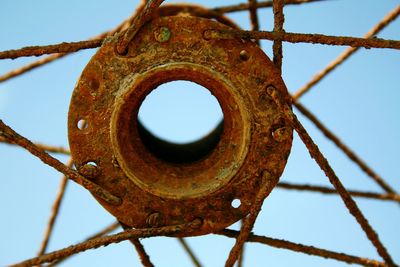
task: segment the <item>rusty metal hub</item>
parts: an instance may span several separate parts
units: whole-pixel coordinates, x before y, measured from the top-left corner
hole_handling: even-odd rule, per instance
[[[248,214],[261,185],[261,174],[267,171],[271,177],[267,185],[271,190],[277,183],[286,163],[292,143],[292,129],[285,121],[280,111],[267,93],[267,87],[272,86],[288,97],[287,91],[280,76],[269,59],[254,42],[239,40],[205,40],[203,32],[210,29],[225,29],[229,27],[214,20],[184,15],[186,16],[168,16],[155,19],[141,28],[131,43],[126,55],[119,55],[115,49],[118,37],[109,38],[89,62],[78,81],[72,97],[69,113],[69,138],[72,155],[78,171],[123,200],[121,205],[113,206],[100,199],[97,200],[123,224],[138,228],[178,224],[189,222],[196,218],[203,219],[202,227],[186,235],[198,235],[217,231],[230,225]],[[177,80],[191,81],[206,87],[218,100],[224,115],[223,123],[210,135],[195,143],[184,145],[170,144],[151,135],[138,121],[138,110],[145,97],[161,84]],[[234,200],[238,206],[231,206]]]

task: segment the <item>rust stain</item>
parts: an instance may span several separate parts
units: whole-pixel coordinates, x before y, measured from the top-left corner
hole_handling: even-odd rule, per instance
[[[209,29],[226,30],[235,26],[219,14],[217,18],[200,7],[179,5],[159,8],[160,17],[152,20],[139,30],[127,48],[127,53],[123,55],[117,53],[118,36],[108,39],[86,66],[75,89],[71,100],[68,123],[70,148],[77,169],[91,174],[97,184],[123,200],[120,206],[110,205],[98,198],[99,202],[123,224],[137,228],[187,223],[197,219],[202,219],[202,226],[192,231],[177,234],[181,237],[205,234],[221,230],[247,215],[261,186],[261,175],[264,171],[271,174],[267,182],[269,192],[277,184],[291,149],[293,128],[284,120],[284,115],[265,92],[267,87],[272,86],[290,102],[290,98],[278,71],[270,60],[254,42],[239,40],[206,40],[202,34]],[[137,118],[138,110],[144,98],[159,85],[173,80],[188,80],[206,87],[218,100],[224,114],[224,121],[212,134],[195,143],[184,146],[169,144],[156,139],[141,126]],[[77,127],[78,122],[83,119],[88,123],[83,131]],[[241,205],[237,208],[233,208],[231,202],[239,198]],[[94,162],[96,167],[84,165],[88,162]],[[191,16],[203,13],[203,17]]]

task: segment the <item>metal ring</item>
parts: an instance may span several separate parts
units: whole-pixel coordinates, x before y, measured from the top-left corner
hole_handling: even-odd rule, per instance
[[[261,174],[268,171],[271,177],[268,183],[269,193],[277,183],[286,163],[292,143],[292,128],[284,121],[284,116],[267,93],[266,87],[273,86],[289,101],[287,90],[279,74],[272,63],[259,47],[251,41],[233,40],[205,40],[202,33],[209,29],[227,29],[226,25],[204,18],[184,16],[169,16],[152,20],[141,29],[130,44],[126,55],[120,56],[115,50],[117,37],[108,39],[93,57],[83,72],[74,91],[69,110],[69,138],[72,155],[78,170],[89,162],[94,162],[99,170],[92,180],[124,200],[120,206],[112,206],[99,199],[100,203],[122,223],[137,228],[185,223],[197,218],[204,220],[202,226],[186,235],[199,235],[217,231],[226,227],[247,215],[261,184]],[[223,129],[218,139],[209,151],[196,160],[185,162],[170,162],[149,148],[137,119],[137,112],[145,96],[161,84],[175,80],[189,80],[206,87],[218,99],[224,114]],[[76,125],[83,119],[87,122],[87,127],[80,129]],[[233,200],[240,200],[240,206],[232,206]],[[161,146],[155,150],[166,149]]]

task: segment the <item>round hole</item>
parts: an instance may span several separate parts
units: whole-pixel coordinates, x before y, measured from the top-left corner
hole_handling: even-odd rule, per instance
[[[231,205],[234,209],[235,207],[235,209],[240,207],[241,203],[240,199],[234,199],[233,201],[232,199]]]
[[[86,120],[84,119],[80,119],[77,124],[77,128],[80,130],[84,130],[88,128],[88,124]]]
[[[89,161],[91,162],[88,162],[84,165],[88,165],[97,167],[97,163],[93,161]]]
[[[86,163],[78,169],[79,173],[86,177],[90,179],[95,178],[99,176],[101,172],[97,166],[97,163],[93,161],[91,161]]]
[[[143,143],[149,151],[164,160],[179,163],[189,163],[200,159],[212,151],[217,145],[223,131],[223,113],[217,99],[211,94],[209,90],[195,83],[187,81],[174,81],[160,85],[145,98],[140,107],[138,114],[138,130]]]

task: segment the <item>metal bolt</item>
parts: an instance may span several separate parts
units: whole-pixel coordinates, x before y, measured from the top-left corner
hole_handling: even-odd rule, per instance
[[[163,225],[164,225],[164,221],[161,214],[157,212],[151,214],[147,217],[146,222],[149,227],[159,227]]]
[[[272,135],[275,141],[280,142],[281,142],[287,139],[290,135],[290,130],[286,127],[282,127],[273,131]]]
[[[155,38],[157,41],[161,43],[169,41],[171,37],[171,33],[169,28],[165,27],[159,27],[154,33]]]
[[[270,85],[267,87],[267,93],[271,96],[275,94],[276,90],[276,88],[274,86]]]
[[[250,56],[248,52],[249,51],[243,50],[240,52],[240,56],[241,60],[246,61],[250,58]]]
[[[86,177],[86,178],[93,179],[101,175],[101,171],[98,167],[98,166],[93,163],[88,163],[81,167],[80,167],[78,172],[82,175]]]
[[[116,168],[120,168],[119,162],[118,161],[116,157],[117,156],[112,156],[112,161],[111,161],[114,167]]]

